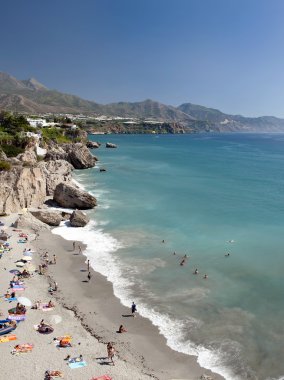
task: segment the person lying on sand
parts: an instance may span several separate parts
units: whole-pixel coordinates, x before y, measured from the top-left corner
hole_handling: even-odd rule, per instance
[[[120,333],[127,332],[127,331],[124,327],[123,325],[120,325],[118,332]]]

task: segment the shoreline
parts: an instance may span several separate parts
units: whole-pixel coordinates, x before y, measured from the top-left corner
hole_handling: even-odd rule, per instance
[[[167,344],[166,339],[152,323],[149,319],[139,316],[132,318],[121,316],[130,314],[130,308],[126,308],[114,294],[113,285],[104,276],[90,268],[92,276],[90,282],[86,283],[87,275],[86,255],[78,253],[78,247],[74,253],[71,242],[53,233],[50,239],[51,232],[44,232],[39,234],[34,244],[38,247],[45,246],[48,240],[48,250],[57,252],[58,261],[57,265],[50,268],[49,276],[58,283],[59,293],[57,297],[58,301],[69,310],[73,310],[86,330],[90,332],[100,342],[113,341],[118,350],[120,358],[128,358],[131,352],[133,365],[137,365],[137,360],[143,368],[143,373],[154,378],[163,380],[177,378],[188,379],[199,379],[203,376],[209,376],[208,379],[223,379],[223,377],[199,366],[196,357],[184,354],[171,349]],[[129,331],[123,335],[116,332],[122,323]],[[139,359],[134,360],[133,356]],[[79,244],[83,247],[83,243]]]

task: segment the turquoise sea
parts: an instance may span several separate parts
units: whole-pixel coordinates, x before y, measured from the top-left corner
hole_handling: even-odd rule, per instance
[[[89,137],[102,143],[109,141],[118,145],[118,149],[105,149],[104,144],[91,152],[100,158],[96,168],[75,172],[75,179],[98,198],[98,207],[88,213],[94,221],[84,229],[58,228],[57,232],[66,238],[82,240],[89,245],[86,252],[94,269],[104,274],[114,285],[115,294],[128,306],[134,300],[140,313],[152,320],[166,337],[169,346],[181,352],[196,355],[200,364],[221,374],[227,379],[284,379],[284,274],[284,134],[202,134],[198,135],[110,135]],[[184,266],[180,262],[185,253],[188,257]],[[106,168],[107,172],[99,172],[100,167]],[[198,276],[192,273],[198,268]]]

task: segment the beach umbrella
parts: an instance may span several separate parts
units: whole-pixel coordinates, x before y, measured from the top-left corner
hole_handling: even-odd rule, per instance
[[[20,273],[20,271],[16,269],[12,269],[14,270],[10,270],[9,272],[16,275]]]
[[[31,300],[25,297],[17,297],[17,301],[21,304],[25,306],[32,306],[32,304]]]
[[[20,260],[25,261],[31,261],[32,259],[32,257],[30,256],[25,256]]]
[[[54,324],[57,324],[61,322],[62,321],[62,317],[59,315],[52,315],[50,318],[50,322]]]
[[[16,265],[17,267],[21,267],[25,266],[25,263],[21,261],[17,262]]]
[[[23,253],[23,256],[28,256],[32,257],[32,253],[33,254],[31,251],[27,251]]]

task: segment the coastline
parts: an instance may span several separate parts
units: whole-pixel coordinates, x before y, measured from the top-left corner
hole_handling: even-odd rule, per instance
[[[55,252],[58,258],[57,265],[50,268],[49,276],[58,283],[59,292],[56,298],[65,308],[73,311],[84,327],[88,331],[100,342],[105,343],[109,341],[115,342],[119,358],[140,368],[141,374],[162,380],[178,378],[191,380],[200,378],[204,375],[216,380],[223,379],[221,376],[203,368],[198,365],[196,357],[180,353],[171,349],[166,343],[166,339],[159,333],[158,328],[153,325],[149,319],[139,316],[135,318],[122,316],[130,314],[130,309],[123,306],[113,292],[113,286],[104,276],[90,268],[91,276],[90,282],[86,282],[87,276],[87,270],[86,257],[78,252],[78,247],[74,253],[71,242],[53,234],[51,239],[50,232],[41,232],[35,241],[35,245],[39,250],[43,247],[51,252]],[[123,335],[116,332],[122,323],[129,331]]]
[[[47,368],[54,364],[57,369],[67,372],[67,379],[84,379],[107,373],[113,380],[144,379],[154,378],[160,380],[195,380],[199,379],[208,380],[218,380],[224,378],[198,365],[196,357],[178,352],[169,347],[165,338],[148,318],[139,315],[139,304],[137,318],[129,317],[130,308],[123,306],[120,300],[114,294],[113,284],[107,280],[104,276],[90,268],[91,276],[91,281],[87,283],[87,273],[86,256],[78,251],[78,244],[86,248],[77,236],[76,250],[74,253],[72,242],[54,234],[50,229],[36,233],[32,232],[30,225],[23,231],[33,235],[33,241],[28,245],[36,250],[33,261],[37,268],[42,262],[43,252],[48,252],[51,258],[55,253],[57,257],[57,265],[49,265],[47,275],[39,276],[37,270],[31,278],[26,280],[27,290],[23,295],[29,297],[34,304],[38,299],[46,301],[51,298],[56,301],[56,313],[63,317],[63,324],[56,325],[55,332],[58,337],[67,333],[75,336],[78,343],[74,345],[75,350],[74,355],[81,353],[87,358],[88,366],[84,371],[74,374],[66,369],[66,364],[63,360],[64,351],[55,361],[53,357],[56,353],[50,337],[42,339],[35,331],[33,327],[47,314],[28,310],[27,320],[19,325],[17,332],[22,341],[35,343],[37,355],[32,354],[33,362],[37,364],[39,368],[34,372],[34,364],[29,364],[25,361],[27,368],[22,379],[39,379]],[[11,226],[19,214],[14,213],[7,217],[2,218],[12,236],[13,253],[17,250],[16,255],[5,255],[0,264],[2,270],[5,274],[1,286],[2,294],[5,293],[12,276],[6,269],[14,269],[15,265],[12,260],[21,258],[21,250],[26,247],[17,243],[16,238],[17,234]],[[100,357],[106,356],[106,342],[114,342],[117,352],[116,364],[113,368],[108,362],[100,363]],[[6,363],[0,362],[7,379],[13,366],[11,356],[2,355]],[[58,291],[51,297],[47,290],[50,284],[58,283]],[[122,323],[129,332],[118,335],[117,330]],[[7,303],[2,303],[5,308],[0,309],[7,314],[8,307],[12,307]],[[48,359],[46,363],[40,356],[43,349]],[[16,344],[12,342],[6,345],[9,351]],[[74,179],[76,186],[83,187]],[[96,372],[91,368],[95,363]]]

